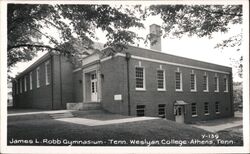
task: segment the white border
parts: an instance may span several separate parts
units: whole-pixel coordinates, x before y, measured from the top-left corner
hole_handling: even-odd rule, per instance
[[[0,27],[1,31],[0,46],[0,63],[1,69],[0,86],[1,110],[0,114],[1,132],[1,138],[0,142],[1,146],[0,153],[35,153],[43,151],[43,153],[106,153],[165,153],[164,150],[170,153],[181,153],[185,152],[200,153],[249,153],[249,102],[249,81],[249,2],[246,0],[219,0],[202,1],[198,0],[186,1],[171,1],[171,3],[177,4],[192,4],[196,3],[203,4],[244,4],[243,7],[244,13],[243,17],[244,25],[243,23],[244,30],[243,35],[244,33],[243,39],[244,59],[243,66],[244,64],[243,73],[244,71],[243,77],[244,81],[243,88],[243,98],[244,106],[243,110],[244,116],[243,120],[244,140],[244,147],[128,147],[83,147],[46,147],[42,146],[36,147],[32,146],[16,147],[10,147],[12,148],[6,146],[7,132],[6,126],[7,122],[7,114],[6,110],[7,106],[7,79],[7,74],[2,72],[7,72],[7,53],[4,51],[7,51],[7,40],[6,38],[7,34],[6,28],[7,22],[6,18],[7,14],[7,3],[39,3],[54,4],[56,1],[20,1],[16,0],[8,1],[4,0],[0,2],[0,16],[1,22]],[[57,1],[56,3],[70,4],[75,3],[79,3],[98,4],[102,3],[113,4],[114,1]],[[148,4],[165,3],[167,1],[146,1]],[[122,1],[121,3],[138,4],[138,1]],[[144,1],[139,1],[142,3]]]

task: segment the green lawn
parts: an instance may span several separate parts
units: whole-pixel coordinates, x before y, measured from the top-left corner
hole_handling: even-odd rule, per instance
[[[95,145],[102,146],[170,146],[223,146],[227,145],[232,146],[238,146],[243,144],[242,137],[239,137],[237,134],[227,135],[230,131],[217,134],[213,134],[204,130],[192,127],[188,125],[176,123],[172,121],[160,119],[143,121],[119,124],[99,126],[88,126],[64,122],[51,119],[36,119],[32,120],[30,119],[22,120],[9,120],[8,125],[8,145],[58,145],[62,145],[91,146]],[[14,140],[19,143],[10,144]],[[101,115],[97,115],[97,117],[101,117]],[[110,118],[104,118],[105,120]],[[215,137],[219,137],[216,140]],[[218,139],[220,140],[218,144]]]

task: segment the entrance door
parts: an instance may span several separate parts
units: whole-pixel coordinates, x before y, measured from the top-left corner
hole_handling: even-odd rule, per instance
[[[176,106],[176,114],[175,119],[177,123],[184,123],[184,106]]]
[[[96,102],[97,100],[97,80],[96,73],[92,73],[91,76],[91,89],[90,87],[91,91],[91,100],[92,102]]]

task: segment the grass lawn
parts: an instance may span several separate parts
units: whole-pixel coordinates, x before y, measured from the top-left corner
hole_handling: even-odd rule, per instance
[[[38,119],[34,120],[30,119],[26,120],[8,121],[8,145],[53,145],[51,146],[59,145],[92,146],[96,145],[101,146],[163,146],[233,146],[239,146],[243,144],[242,138],[235,134],[227,135],[230,131],[217,134],[210,133],[210,132],[183,124],[179,124],[172,121],[160,119],[134,122],[128,123],[97,126],[88,126],[59,121],[52,119]],[[103,119],[109,119],[108,117]],[[215,137],[219,137],[216,140]]]

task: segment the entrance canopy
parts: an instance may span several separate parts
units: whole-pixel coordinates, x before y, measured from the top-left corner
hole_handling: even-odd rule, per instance
[[[184,100],[176,100],[174,103],[175,106],[183,105],[187,105],[189,103],[182,101]]]

